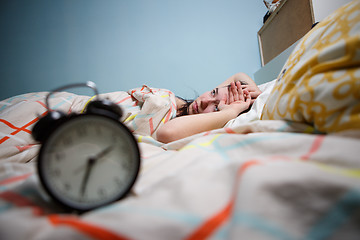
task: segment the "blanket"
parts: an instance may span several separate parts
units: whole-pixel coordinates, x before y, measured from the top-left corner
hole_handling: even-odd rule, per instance
[[[48,112],[43,100],[47,93],[31,93],[0,101],[0,239],[174,239],[357,239],[360,235],[360,163],[359,158],[360,136],[325,135],[317,133],[311,126],[295,122],[278,120],[261,120],[251,117],[246,121],[234,121],[223,128],[205,132],[167,144],[159,143],[154,136],[159,126],[175,116],[174,95],[166,90],[145,87],[125,92],[117,92],[101,95],[119,104],[124,110],[122,121],[133,131],[141,150],[141,172],[131,194],[125,198],[110,205],[81,214],[65,212],[50,199],[40,185],[36,170],[36,158],[40,145],[31,138],[31,130],[38,118]],[[83,111],[91,97],[65,93],[57,93],[50,101],[51,108],[69,113]]]

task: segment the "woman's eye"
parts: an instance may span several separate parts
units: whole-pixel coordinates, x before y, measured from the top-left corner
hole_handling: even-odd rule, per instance
[[[216,93],[215,89],[211,91],[211,96],[214,97]]]
[[[215,112],[219,111],[218,106],[215,106],[214,112],[215,110]]]

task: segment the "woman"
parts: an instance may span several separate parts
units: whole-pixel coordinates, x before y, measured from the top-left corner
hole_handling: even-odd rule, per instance
[[[180,116],[173,119],[164,124],[157,132],[157,139],[162,142],[167,143],[202,132],[211,130],[221,128],[230,120],[237,117],[238,115],[247,110],[250,106],[260,94],[261,92],[253,80],[247,75],[243,73],[237,73],[229,78],[217,87],[211,91],[206,92],[190,103],[178,98],[176,100],[177,108],[178,112],[186,113],[182,116]]]

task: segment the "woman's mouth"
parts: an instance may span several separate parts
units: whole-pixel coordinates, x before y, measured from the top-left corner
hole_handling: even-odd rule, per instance
[[[194,113],[198,114],[199,113],[198,106],[197,102],[195,101],[194,100],[193,109]]]

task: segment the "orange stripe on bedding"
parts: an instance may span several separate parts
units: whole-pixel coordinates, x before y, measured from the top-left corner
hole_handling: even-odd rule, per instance
[[[123,103],[125,101],[131,98],[131,96],[128,96],[124,98],[116,103],[117,104]]]
[[[223,224],[228,220],[233,210],[235,199],[235,195],[237,187],[239,181],[238,181],[242,174],[251,166],[260,164],[261,163],[255,160],[251,160],[243,164],[240,168],[237,173],[235,186],[234,193],[229,202],[226,206],[214,215],[208,219],[187,238],[185,239],[190,240],[206,239],[211,235]]]
[[[168,112],[164,121],[164,123],[168,122],[171,116],[172,110],[172,106],[170,106],[170,108]]]
[[[207,238],[219,227],[228,219],[232,211],[234,203],[232,199],[225,207],[225,208],[220,211],[210,218],[186,239],[189,240],[194,240],[205,239]]]
[[[1,139],[0,140],[0,144],[1,144],[9,139],[11,137],[6,136]]]
[[[20,131],[23,129],[15,126],[9,122],[3,119],[0,119],[0,123],[1,122],[8,126],[9,127],[18,131]],[[25,129],[27,131],[30,133],[32,133],[30,131]],[[14,135],[13,133],[12,135]]]
[[[19,181],[23,180],[27,178],[33,174],[31,173],[27,173],[29,174],[26,174],[18,176],[5,179],[1,181],[0,180],[0,185],[5,185]]]
[[[23,131],[29,134],[31,134],[31,131],[27,129],[26,128],[31,125],[38,121],[39,119],[39,117],[36,117],[31,121],[26,124],[20,128],[16,127],[9,122],[3,119],[0,119],[0,122],[2,122],[11,128],[16,129],[14,132],[10,133],[10,135],[15,135],[21,131]],[[1,139],[0,140],[0,145],[11,137],[6,136]],[[40,117],[41,117],[47,114],[48,112],[49,111],[45,111]]]
[[[153,120],[151,117],[149,120],[150,134],[151,135],[152,135],[154,131],[153,124]]]
[[[26,124],[22,127],[15,131],[16,132],[11,133],[11,135],[16,135],[18,132],[23,131],[28,133],[31,134],[31,131],[25,128],[31,125],[39,120],[38,116],[37,118],[34,119]]]
[[[44,103],[40,101],[35,101],[44,107],[46,109],[48,109],[45,103]]]
[[[42,117],[45,116],[48,112],[49,111],[45,111],[45,112],[40,115],[40,116],[35,118],[31,121],[22,127],[21,129],[23,129],[31,125],[39,120],[41,116]],[[30,132],[31,134],[31,131]]]
[[[29,144],[25,146],[15,146],[19,151],[20,152],[21,152],[30,148],[36,144]]]
[[[230,128],[224,128],[225,131],[230,134],[234,134],[237,133]]]
[[[310,156],[320,149],[321,146],[325,137],[325,135],[320,135],[316,137],[309,151],[309,152],[304,155],[300,157],[300,159],[305,160],[309,160]]]
[[[67,216],[51,215],[49,216],[48,217],[49,221],[55,226],[64,225],[66,225],[75,229],[95,239],[102,239],[123,240],[128,240],[129,238],[122,236],[121,236],[103,228],[92,224],[87,223],[74,216]]]
[[[251,160],[247,162],[246,162],[242,165],[238,171],[238,176],[237,174],[238,179],[250,166],[256,165],[260,165],[261,163],[259,161],[255,160]]]
[[[137,90],[132,90],[130,94],[132,97],[133,95],[136,91]]]
[[[0,193],[0,199],[2,199],[18,207],[28,207],[32,208],[33,212],[34,215],[39,216],[43,215],[44,213],[44,212],[40,207],[36,205],[30,200],[17,193],[10,191],[5,191],[7,192]]]

